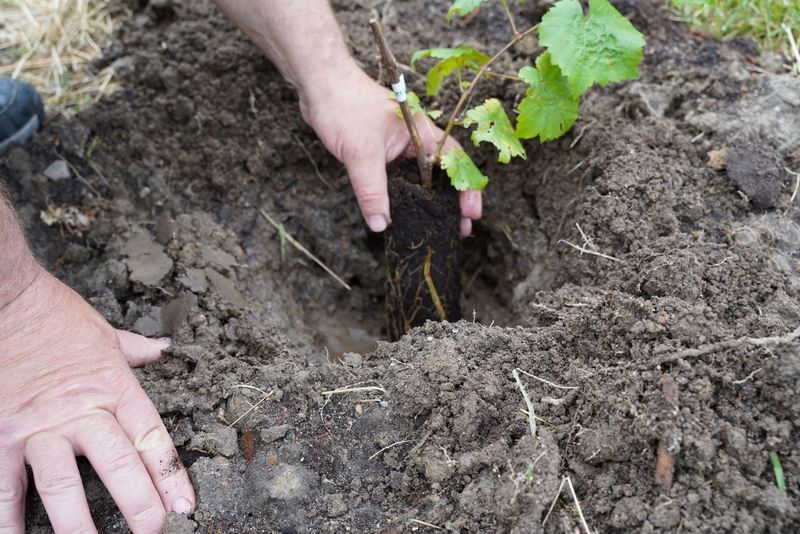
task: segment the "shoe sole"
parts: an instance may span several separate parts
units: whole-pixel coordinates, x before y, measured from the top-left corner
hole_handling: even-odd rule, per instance
[[[0,153],[4,152],[11,146],[15,144],[23,144],[39,129],[40,123],[39,119],[37,115],[33,115],[25,125],[11,137],[0,143]]]

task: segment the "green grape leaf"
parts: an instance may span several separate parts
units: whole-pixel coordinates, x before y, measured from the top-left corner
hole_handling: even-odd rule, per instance
[[[462,125],[467,128],[473,125],[478,125],[470,137],[476,146],[485,141],[493,144],[500,153],[498,161],[502,163],[508,163],[512,157],[517,156],[527,159],[527,155],[519,140],[515,135],[512,125],[500,101],[495,98],[486,100],[483,104],[468,111]]]
[[[456,146],[445,154],[441,159],[440,165],[442,169],[446,171],[451,180],[452,186],[459,191],[465,191],[468,189],[481,190],[488,184],[489,178],[482,173],[463,149]]]
[[[482,0],[455,0],[453,4],[449,9],[447,15],[447,20],[449,24],[454,16],[465,16],[475,11],[481,4]]]
[[[439,118],[442,114],[442,110],[426,110],[420,100],[418,95],[412,91],[407,91],[407,101],[413,116],[421,113],[426,115],[435,120]],[[401,118],[403,117],[399,104],[396,110],[396,115]],[[396,95],[392,92],[390,92],[390,99],[396,101]]]
[[[519,76],[530,85],[523,100],[519,103],[516,133],[518,138],[529,139],[539,136],[540,143],[558,138],[568,131],[577,119],[579,112],[580,97],[573,96],[571,87],[559,68],[553,64],[550,52],[545,52],[537,58],[536,67],[526,66],[519,71]]]
[[[580,95],[595,83],[604,86],[609,83],[638,78],[638,67],[643,55],[644,38],[641,33],[606,0],[589,0],[589,15],[585,16],[579,0],[559,0],[542,18],[539,30],[539,41],[552,55],[552,62],[559,67],[569,82],[574,96]]]
[[[452,74],[466,68],[477,72],[482,65],[488,61],[489,57],[473,48],[466,46],[460,46],[455,48],[436,48],[417,51],[411,56],[411,64],[412,68],[419,60],[425,58],[431,58],[441,60],[430,69],[427,74],[426,95],[431,96],[437,95],[444,80]]]

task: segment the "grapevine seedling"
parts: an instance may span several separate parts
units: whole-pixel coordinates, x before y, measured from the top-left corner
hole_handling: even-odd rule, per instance
[[[463,149],[454,147],[444,154],[445,143],[455,127],[474,128],[470,137],[474,144],[491,143],[498,151],[498,161],[507,164],[514,157],[527,158],[521,140],[538,138],[540,142],[556,139],[568,132],[578,119],[581,96],[595,84],[600,86],[638,78],[638,67],[643,55],[644,37],[606,0],[588,0],[588,13],[584,10],[579,0],[560,0],[551,7],[538,25],[520,31],[505,0],[499,0],[511,27],[512,40],[491,57],[471,47],[435,48],[418,51],[411,58],[411,67],[422,61],[434,60],[426,75],[426,96],[438,96],[446,79],[455,76],[461,96],[448,117],[443,136],[431,156],[424,155],[413,118],[417,113],[426,113],[437,119],[436,112],[425,112],[417,95],[405,91],[405,83],[377,22],[370,22],[381,50],[384,68],[392,85],[417,152],[423,187],[431,187],[431,168],[437,164],[447,173],[453,186],[459,191],[483,189],[489,181]],[[526,84],[525,93],[517,106],[516,126],[512,124],[500,100],[492,98],[473,108],[465,110],[471,101],[477,85],[484,76],[497,76]],[[535,32],[544,50],[531,65],[523,67],[516,75],[496,73],[492,70],[498,60],[518,43]],[[487,0],[455,0],[447,14],[447,20],[470,15]],[[464,80],[464,74],[472,75],[470,82]]]

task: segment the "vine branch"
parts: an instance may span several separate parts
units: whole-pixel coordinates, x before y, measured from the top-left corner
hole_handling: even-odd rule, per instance
[[[425,151],[411,111],[407,101],[398,102],[415,150],[423,187],[432,188],[432,178],[431,161],[427,156]],[[369,23],[380,51],[383,67],[390,84],[400,83],[401,76],[399,66],[389,47],[380,23],[377,19],[372,19]]]
[[[431,158],[432,165],[440,161],[442,151],[446,141],[452,131],[458,117],[466,103],[469,101],[477,85],[477,83],[489,70],[499,58],[514,46],[525,38],[533,33],[538,28],[538,24],[528,29],[521,33],[516,33],[514,38],[508,43],[482,66],[470,83],[466,91],[464,91],[449,117],[448,122],[443,135],[439,141]]]

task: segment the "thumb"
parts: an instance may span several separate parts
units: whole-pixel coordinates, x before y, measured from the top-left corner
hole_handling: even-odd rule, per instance
[[[381,232],[385,230],[391,221],[386,171],[386,160],[385,151],[382,147],[378,146],[369,151],[364,151],[344,161],[345,166],[358,203],[364,218],[369,228],[375,232]]]
[[[130,367],[139,367],[155,361],[159,359],[162,351],[168,348],[171,344],[171,339],[167,338],[152,339],[130,332],[121,330],[117,330],[117,334],[120,342],[120,349],[127,361]]]

